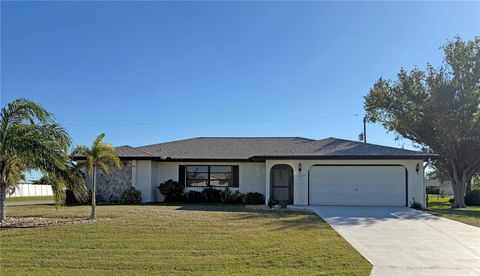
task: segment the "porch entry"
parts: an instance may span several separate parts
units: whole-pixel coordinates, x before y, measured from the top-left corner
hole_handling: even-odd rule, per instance
[[[271,199],[278,201],[286,201],[290,204],[293,204],[293,196],[294,192],[293,179],[293,170],[291,166],[282,164],[280,165],[275,165],[271,168],[270,177]]]

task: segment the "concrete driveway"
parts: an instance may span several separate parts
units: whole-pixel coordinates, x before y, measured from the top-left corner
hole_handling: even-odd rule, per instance
[[[409,208],[403,207],[357,207],[335,206],[311,206],[313,210],[328,223],[373,265],[372,275],[480,275],[480,228],[436,216]]]

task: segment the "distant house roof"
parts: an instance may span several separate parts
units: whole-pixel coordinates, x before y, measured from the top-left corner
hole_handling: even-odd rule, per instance
[[[444,181],[436,179],[425,179],[424,182],[426,187],[434,187],[447,186],[451,186],[450,181]]]
[[[117,156],[128,159],[186,160],[254,160],[277,159],[422,159],[435,158],[436,155],[415,151],[340,139],[330,138],[319,140],[297,137],[201,137],[136,147],[132,147],[127,145],[115,148]]]

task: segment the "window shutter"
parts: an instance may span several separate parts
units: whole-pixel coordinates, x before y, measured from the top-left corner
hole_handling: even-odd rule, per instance
[[[184,186],[185,186],[185,165],[179,165],[179,166],[178,183]]]
[[[237,165],[235,166],[233,166],[233,187],[239,187],[239,166]]]

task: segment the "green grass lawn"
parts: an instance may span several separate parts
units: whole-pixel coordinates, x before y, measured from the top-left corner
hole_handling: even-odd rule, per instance
[[[98,217],[110,219],[92,223],[59,225],[40,228],[0,228],[0,275],[22,274],[67,275],[119,275],[143,274],[222,275],[240,274],[247,275],[288,275],[369,275],[372,265],[356,251],[327,224],[314,214],[247,210],[242,206],[216,206],[194,205],[175,206],[147,205],[130,206],[112,205],[98,207]],[[38,205],[9,207],[7,211],[10,216],[72,217],[87,217],[90,210],[88,206],[63,207],[56,211],[53,206]]]
[[[430,195],[428,208],[430,212],[436,215],[444,217],[450,219],[458,221],[475,226],[480,227],[480,206],[470,206],[466,208],[456,209],[451,209],[451,205],[448,201],[450,197],[446,197],[442,198],[435,195]]]
[[[7,198],[7,202],[16,202],[29,201],[46,200],[53,200],[53,196],[26,196],[24,197],[13,197]]]

